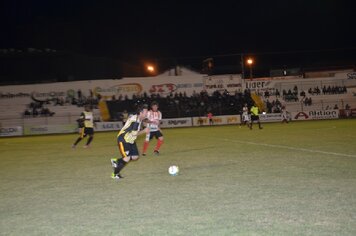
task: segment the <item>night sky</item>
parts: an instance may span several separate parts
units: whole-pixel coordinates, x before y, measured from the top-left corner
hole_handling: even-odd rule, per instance
[[[347,62],[353,61],[356,47],[356,28],[355,5],[354,1],[329,0],[269,1],[265,0],[255,1],[215,1],[211,3],[199,1],[146,1],[142,3],[138,1],[50,0],[10,0],[1,2],[1,27],[0,48],[47,48],[70,51],[90,56],[111,58],[130,63],[138,63],[145,60],[163,61],[168,58],[174,58],[179,61],[185,58],[204,58],[210,56],[235,54],[242,52],[246,54],[278,52],[321,51],[334,50],[346,58]],[[293,59],[292,53],[282,54],[286,62]]]

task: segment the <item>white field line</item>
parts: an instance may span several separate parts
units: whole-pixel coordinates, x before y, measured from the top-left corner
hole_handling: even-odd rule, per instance
[[[308,152],[313,153],[323,154],[330,155],[347,157],[351,157],[356,158],[356,155],[344,154],[343,153],[329,152],[325,151],[317,150],[302,148],[293,147],[282,145],[269,144],[263,143],[259,143],[247,141],[234,140],[228,139],[220,139],[220,140],[237,143],[246,144],[252,145],[269,147],[274,148],[279,148],[291,150],[296,151]]]

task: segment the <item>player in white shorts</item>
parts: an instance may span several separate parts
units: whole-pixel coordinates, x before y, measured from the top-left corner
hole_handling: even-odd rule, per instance
[[[289,121],[289,117],[288,112],[285,106],[282,106],[281,115],[282,123],[286,122],[287,124]]]
[[[242,110],[242,114],[241,116],[242,120],[240,124],[240,126],[242,125],[246,125],[246,123],[248,127],[250,127],[251,119],[249,114],[249,110],[247,104],[245,103],[243,108]]]

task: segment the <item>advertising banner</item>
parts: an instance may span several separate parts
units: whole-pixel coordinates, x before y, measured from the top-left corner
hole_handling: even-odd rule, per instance
[[[292,120],[313,120],[332,119],[338,119],[339,117],[339,110],[335,109],[331,110],[316,110],[297,112],[291,112]]]
[[[14,126],[12,127],[0,127],[0,137],[4,137],[7,136],[5,137],[14,136],[19,136],[23,135],[23,130],[21,126]]]
[[[264,114],[261,114],[259,115],[260,121],[264,123],[269,122],[280,122],[282,120],[281,115],[281,113],[268,113]]]
[[[187,118],[179,118],[167,119],[163,119],[162,118],[160,127],[165,128],[183,127],[191,127],[192,125],[192,118],[190,117]]]
[[[244,89],[248,89],[252,91],[262,90],[262,91],[266,89],[270,89],[274,88],[274,82],[270,81],[266,81],[262,80],[263,81],[255,80],[245,80],[244,87]]]
[[[242,84],[241,75],[220,75],[216,76],[205,76],[203,80],[204,85],[204,89],[209,93],[207,94],[212,94],[215,90],[223,91],[227,90],[228,92],[233,93],[236,91],[241,91],[242,87]]]
[[[95,132],[96,131],[118,131],[123,127],[123,123],[120,121],[118,122],[96,122]]]
[[[20,85],[0,86],[0,105],[7,104],[11,101],[11,104],[16,105],[26,105],[33,101],[49,101],[59,99],[66,101],[75,98],[87,98],[91,97],[95,98],[99,95],[103,98],[110,100],[114,95],[117,99],[121,95],[123,100],[126,95],[131,99],[133,95],[141,94],[145,92],[149,95],[152,94],[158,94],[164,97],[172,93],[185,93],[190,97],[194,91],[199,92],[203,89],[203,79],[204,75],[182,68],[181,72],[181,76],[173,76],[166,74],[164,74],[152,77],[134,77],[119,79],[82,81],[62,82],[42,84]]]
[[[36,135],[47,134],[66,133],[73,133],[77,131],[77,127],[79,127],[75,124],[65,124],[61,125],[28,125],[30,126],[25,125],[24,130],[24,135]]]
[[[356,117],[356,109],[341,109],[339,110],[340,112],[339,116],[342,118],[345,118]]]
[[[213,117],[213,121],[210,125],[209,119],[206,117],[194,117],[192,118],[193,122],[193,126],[202,126],[217,125],[236,124],[240,124],[241,121],[240,116],[241,115],[228,115],[224,116],[217,116]]]

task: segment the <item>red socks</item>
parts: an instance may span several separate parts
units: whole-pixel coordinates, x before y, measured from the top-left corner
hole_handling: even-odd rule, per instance
[[[158,151],[163,143],[163,140],[158,139],[157,142],[157,146],[156,144],[155,150]]]
[[[149,145],[149,143],[150,142],[146,141],[144,142],[143,151],[144,155],[145,154]]]

